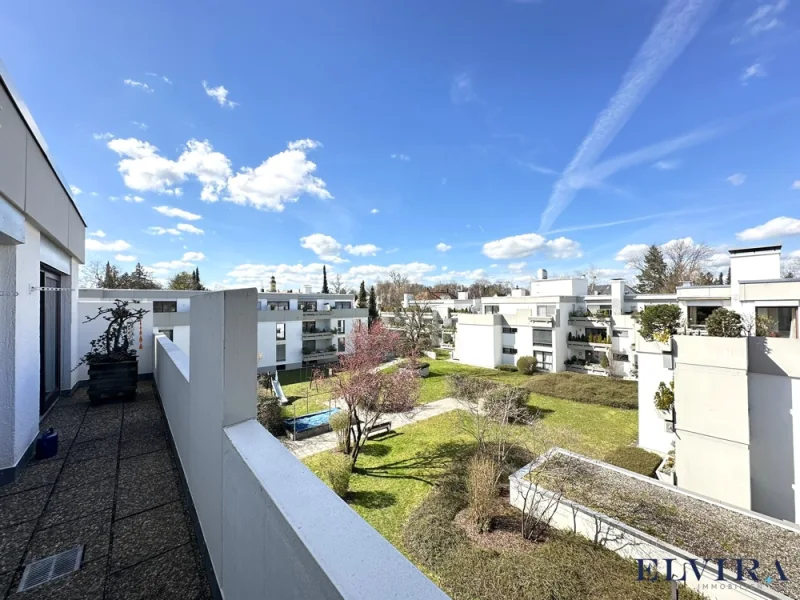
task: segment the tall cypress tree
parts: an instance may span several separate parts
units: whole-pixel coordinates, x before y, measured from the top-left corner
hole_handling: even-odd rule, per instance
[[[357,298],[357,307],[362,309],[364,308],[368,308],[368,298],[365,286],[365,282],[363,280],[360,284],[359,290]]]
[[[727,278],[726,276],[725,284],[730,285],[731,283],[731,269],[729,266],[727,273]]]
[[[368,324],[371,326],[373,322],[377,321],[379,318],[376,299],[375,288],[376,287],[372,286],[370,288],[368,304]]]
[[[323,266],[323,281],[321,293],[326,294],[330,293],[329,292],[327,277],[326,267],[324,264]]]
[[[722,272],[719,272],[717,283],[719,285],[724,285],[724,277]]]
[[[661,249],[657,246],[651,245],[646,252],[638,275],[639,289],[640,293],[674,293],[674,290],[667,290],[668,268]]]

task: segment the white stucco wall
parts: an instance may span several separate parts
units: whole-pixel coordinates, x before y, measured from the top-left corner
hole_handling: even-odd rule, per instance
[[[456,332],[456,350],[458,359],[461,363],[489,368],[493,368],[502,363],[502,329],[499,315],[461,315]]]
[[[177,326],[173,328],[173,342],[184,352],[188,355],[190,351],[190,333],[191,329],[190,326]]]
[[[668,384],[673,378],[674,372],[665,366],[662,354],[654,344],[647,343],[638,335],[636,341],[638,365],[638,445],[643,448],[661,453],[665,453],[672,449],[672,444],[675,438],[674,434],[666,432],[665,421],[659,414],[654,405],[654,396],[661,382]]]

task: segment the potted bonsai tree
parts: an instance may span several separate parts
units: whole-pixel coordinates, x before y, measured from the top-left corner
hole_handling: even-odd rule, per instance
[[[114,399],[126,399],[135,397],[138,377],[138,363],[134,325],[140,322],[148,311],[141,309],[130,309],[129,304],[139,304],[135,301],[125,301],[116,299],[113,307],[100,307],[95,316],[86,318],[84,324],[101,318],[109,322],[104,333],[91,342],[91,348],[81,359],[76,368],[84,364],[88,365],[89,384],[88,393],[91,403],[97,403]]]

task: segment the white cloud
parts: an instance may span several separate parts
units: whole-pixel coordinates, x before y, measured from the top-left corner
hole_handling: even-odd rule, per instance
[[[157,147],[147,142],[132,138],[119,138],[108,141],[108,147],[123,157],[117,166],[127,187],[139,191],[151,191],[176,195],[183,194],[176,186],[192,175],[203,185],[201,200],[216,201],[220,192],[225,188],[226,182],[232,173],[230,161],[224,154],[214,151],[210,143],[193,139],[189,141],[176,162],[159,155]]]
[[[660,170],[674,170],[680,166],[680,161],[676,159],[674,160],[660,160],[653,164],[653,167]]]
[[[93,139],[98,140],[108,140],[113,138],[115,134],[108,132],[104,132],[102,133],[93,133],[92,135]]]
[[[239,104],[228,99],[229,91],[222,85],[215,87],[210,87],[205,79],[202,83],[203,88],[208,96],[216,100],[219,105],[226,108],[233,108]]]
[[[135,126],[142,130],[146,130],[148,129],[148,125],[146,123],[142,122],[132,121],[131,123]]]
[[[289,144],[286,150],[270,157],[255,169],[245,168],[227,181],[228,195],[225,199],[240,204],[249,204],[260,210],[283,211],[286,203],[296,202],[303,193],[325,200],[333,198],[322,179],[313,175],[317,168],[316,164],[308,159],[305,150],[294,143]],[[317,142],[313,147],[319,147]],[[312,148],[306,144],[305,148]]]
[[[349,244],[345,246],[345,251],[349,254],[357,256],[375,256],[378,251],[381,249],[373,244],[349,245]]]
[[[520,262],[510,263],[508,265],[508,269],[513,272],[518,272],[524,269],[527,264],[524,260]]]
[[[768,74],[765,68],[759,63],[755,63],[745,68],[739,78],[740,82],[743,86],[747,86],[751,78],[762,78],[767,76]]]
[[[316,233],[300,238],[301,247],[311,250],[324,261],[329,262],[345,262],[339,255],[341,251],[342,247],[340,243],[332,237],[321,233]]]
[[[85,249],[89,251],[106,252],[119,252],[127,250],[132,246],[129,243],[123,240],[119,240],[107,242],[102,242],[96,239],[91,238],[85,240]]]
[[[435,249],[440,252],[446,252],[452,249],[452,246],[447,244],[443,242],[441,242],[436,245]]]
[[[237,266],[226,275],[233,280],[229,283],[233,287],[251,285],[259,286],[269,281],[270,277],[275,275],[280,290],[299,289],[303,285],[311,285],[318,289],[321,284],[323,263],[289,265],[285,264],[243,264]],[[375,265],[364,265],[353,267],[339,272],[346,285],[357,288],[362,279],[370,286],[380,279],[387,280],[391,272],[396,272],[414,281],[422,281],[424,277],[436,269],[435,265],[414,262],[405,264]],[[335,271],[328,269],[329,279]]]
[[[478,101],[479,99],[473,88],[473,83],[471,78],[467,73],[462,73],[455,76],[451,82],[450,93],[451,101],[455,104],[469,103]]]
[[[619,251],[615,257],[615,261],[629,262],[641,255],[648,250],[649,246],[648,244],[628,244]]]
[[[131,203],[141,203],[145,201],[142,197],[135,195],[125,195],[123,198],[124,201]]]
[[[202,219],[202,216],[197,214],[186,211],[178,208],[163,205],[154,207],[154,210],[165,216],[177,218],[189,221],[193,221]]]
[[[732,185],[738,187],[745,183],[746,179],[746,175],[739,173],[734,173],[725,179]]]
[[[446,266],[442,266],[441,269],[443,271],[447,271],[448,269],[448,267]]]
[[[135,262],[137,259],[137,257],[133,255],[118,254],[114,257],[116,261],[123,262]]]
[[[795,180],[792,185],[791,188],[791,189],[796,190],[800,190],[800,180]]]
[[[749,17],[745,21],[741,31],[738,35],[731,40],[731,43],[736,44],[762,35],[779,27],[783,24],[779,17],[785,11],[789,4],[789,0],[778,0],[774,3],[760,3]]]
[[[318,141],[307,138],[293,141],[287,143],[287,148],[290,150],[313,150],[322,147],[322,144]]]
[[[713,269],[725,267],[729,266],[730,262],[730,256],[727,251],[719,251],[713,253],[707,262],[709,267]]]
[[[205,260],[206,256],[201,252],[185,252],[181,259],[178,259],[170,261],[161,261],[154,263],[148,268],[154,272],[164,274],[170,271],[193,268],[196,266],[195,262]]]
[[[102,238],[106,237],[106,233],[102,230],[99,229],[95,231],[88,234],[91,237]]]
[[[473,270],[455,271],[450,271],[446,274],[446,278],[449,282],[451,280],[458,281],[473,281],[477,279],[482,279],[487,278],[487,272],[483,269],[477,269]],[[434,282],[442,280],[443,274],[433,275],[425,277],[426,280]]]
[[[797,235],[800,235],[800,219],[793,218],[782,216],[773,219],[761,225],[747,229],[736,234],[738,240],[753,241]]]
[[[140,89],[151,94],[154,90],[150,86],[145,83],[130,79],[124,79],[124,84],[134,88]]]
[[[378,210],[380,209],[374,208],[370,210],[370,213],[374,215],[374,214],[378,214],[380,211]],[[800,184],[800,181],[796,182],[796,183]]]
[[[411,160],[409,156],[405,154],[399,153],[394,153],[390,155],[390,158],[404,162],[408,162]]]
[[[190,251],[183,254],[182,260],[187,261],[202,261],[206,259],[206,257],[203,252]]]
[[[147,72],[146,75],[156,78],[160,79],[164,82],[170,85],[172,85],[172,81],[166,76],[157,74],[158,73],[151,72]]]
[[[169,234],[175,236],[180,236],[182,232],[175,228],[166,228],[158,226],[152,226],[147,229],[147,233],[154,235],[160,235]]]
[[[193,225],[186,223],[181,223],[176,226],[178,230],[183,232],[200,235],[204,234],[204,230],[198,228]]]
[[[557,259],[568,258],[577,258],[583,255],[579,243],[564,237],[547,240],[541,235],[533,233],[528,233],[504,238],[486,243],[482,250],[483,254],[493,259],[506,259],[523,258],[540,252]]]
[[[72,194],[72,195],[76,196],[81,194],[82,193],[83,193],[81,189],[76,186],[70,185],[70,190]]]
[[[93,191],[94,192],[90,192],[89,196],[96,197],[100,195],[98,193]]]
[[[604,110],[599,114],[591,130],[579,147],[575,155],[554,187],[546,208],[541,217],[541,229],[546,232],[571,201],[580,187],[576,187],[575,180],[594,168],[596,162],[628,121],[640,104],[675,60],[680,55],[702,26],[715,4],[714,0],[695,0],[691,2],[680,0],[669,0],[659,16],[647,39],[639,49],[623,78],[622,82]]]

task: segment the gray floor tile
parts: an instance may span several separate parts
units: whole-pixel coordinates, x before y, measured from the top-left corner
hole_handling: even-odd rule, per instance
[[[162,431],[158,433],[136,437],[126,438],[124,432],[120,448],[120,454],[121,458],[127,458],[161,450],[167,449],[168,445],[166,436]]]
[[[22,574],[18,572],[12,584],[13,593],[9,595],[9,600],[97,600],[103,597],[103,592],[105,581],[106,562],[104,558],[83,564],[80,570],[75,573],[42,585],[22,593],[16,593]]]
[[[177,474],[174,468],[151,475],[146,472],[136,473],[128,477],[120,479],[117,491],[116,508],[116,515],[118,519],[182,498]]]
[[[140,473],[153,474],[174,468],[171,454],[167,449],[120,460],[119,472],[121,478],[126,478]]]
[[[34,519],[37,519],[41,514],[50,493],[50,487],[48,486],[13,494],[0,498],[0,528],[6,527]]]
[[[99,456],[88,460],[72,462],[65,465],[57,484],[56,492],[68,487],[111,477],[116,475],[117,465],[117,460],[116,456],[108,457]]]
[[[115,437],[109,437],[74,443],[70,449],[66,459],[67,464],[74,462],[103,457],[112,457],[116,459],[118,453],[119,439]]]
[[[121,425],[121,419],[108,419],[101,417],[86,419],[81,426],[75,441],[79,443],[102,438],[119,436]]]
[[[125,420],[122,430],[122,442],[127,443],[145,438],[156,436],[165,436],[166,432],[165,426],[160,418],[147,421],[140,421],[132,423]]]
[[[111,508],[89,516],[37,531],[31,539],[25,559],[25,565],[53,554],[67,550],[77,545],[84,544],[84,562],[88,562],[108,555],[109,548],[112,513]]]
[[[111,559],[111,572],[129,567],[169,550],[188,543],[190,538],[182,502],[177,501],[172,503],[115,521],[113,528],[113,543]]]
[[[35,521],[30,521],[0,530],[0,573],[13,571],[18,567],[36,525]]]
[[[0,487],[0,497],[5,496],[9,494],[44,486],[50,486],[54,484],[58,476],[63,464],[63,460],[56,459],[45,461],[32,461],[17,475],[17,479],[11,484]]]
[[[205,599],[210,597],[204,575],[199,570],[196,558],[196,551],[188,544],[127,569],[109,575],[105,600],[150,600],[154,599],[187,600]]]
[[[0,574],[0,598],[5,598],[5,595],[13,580],[14,580],[15,572],[10,572],[8,573]]]
[[[111,477],[103,480],[94,481],[58,490],[53,495],[45,510],[40,527],[47,527],[94,513],[106,509],[111,508],[113,500],[115,484],[115,478]]]

